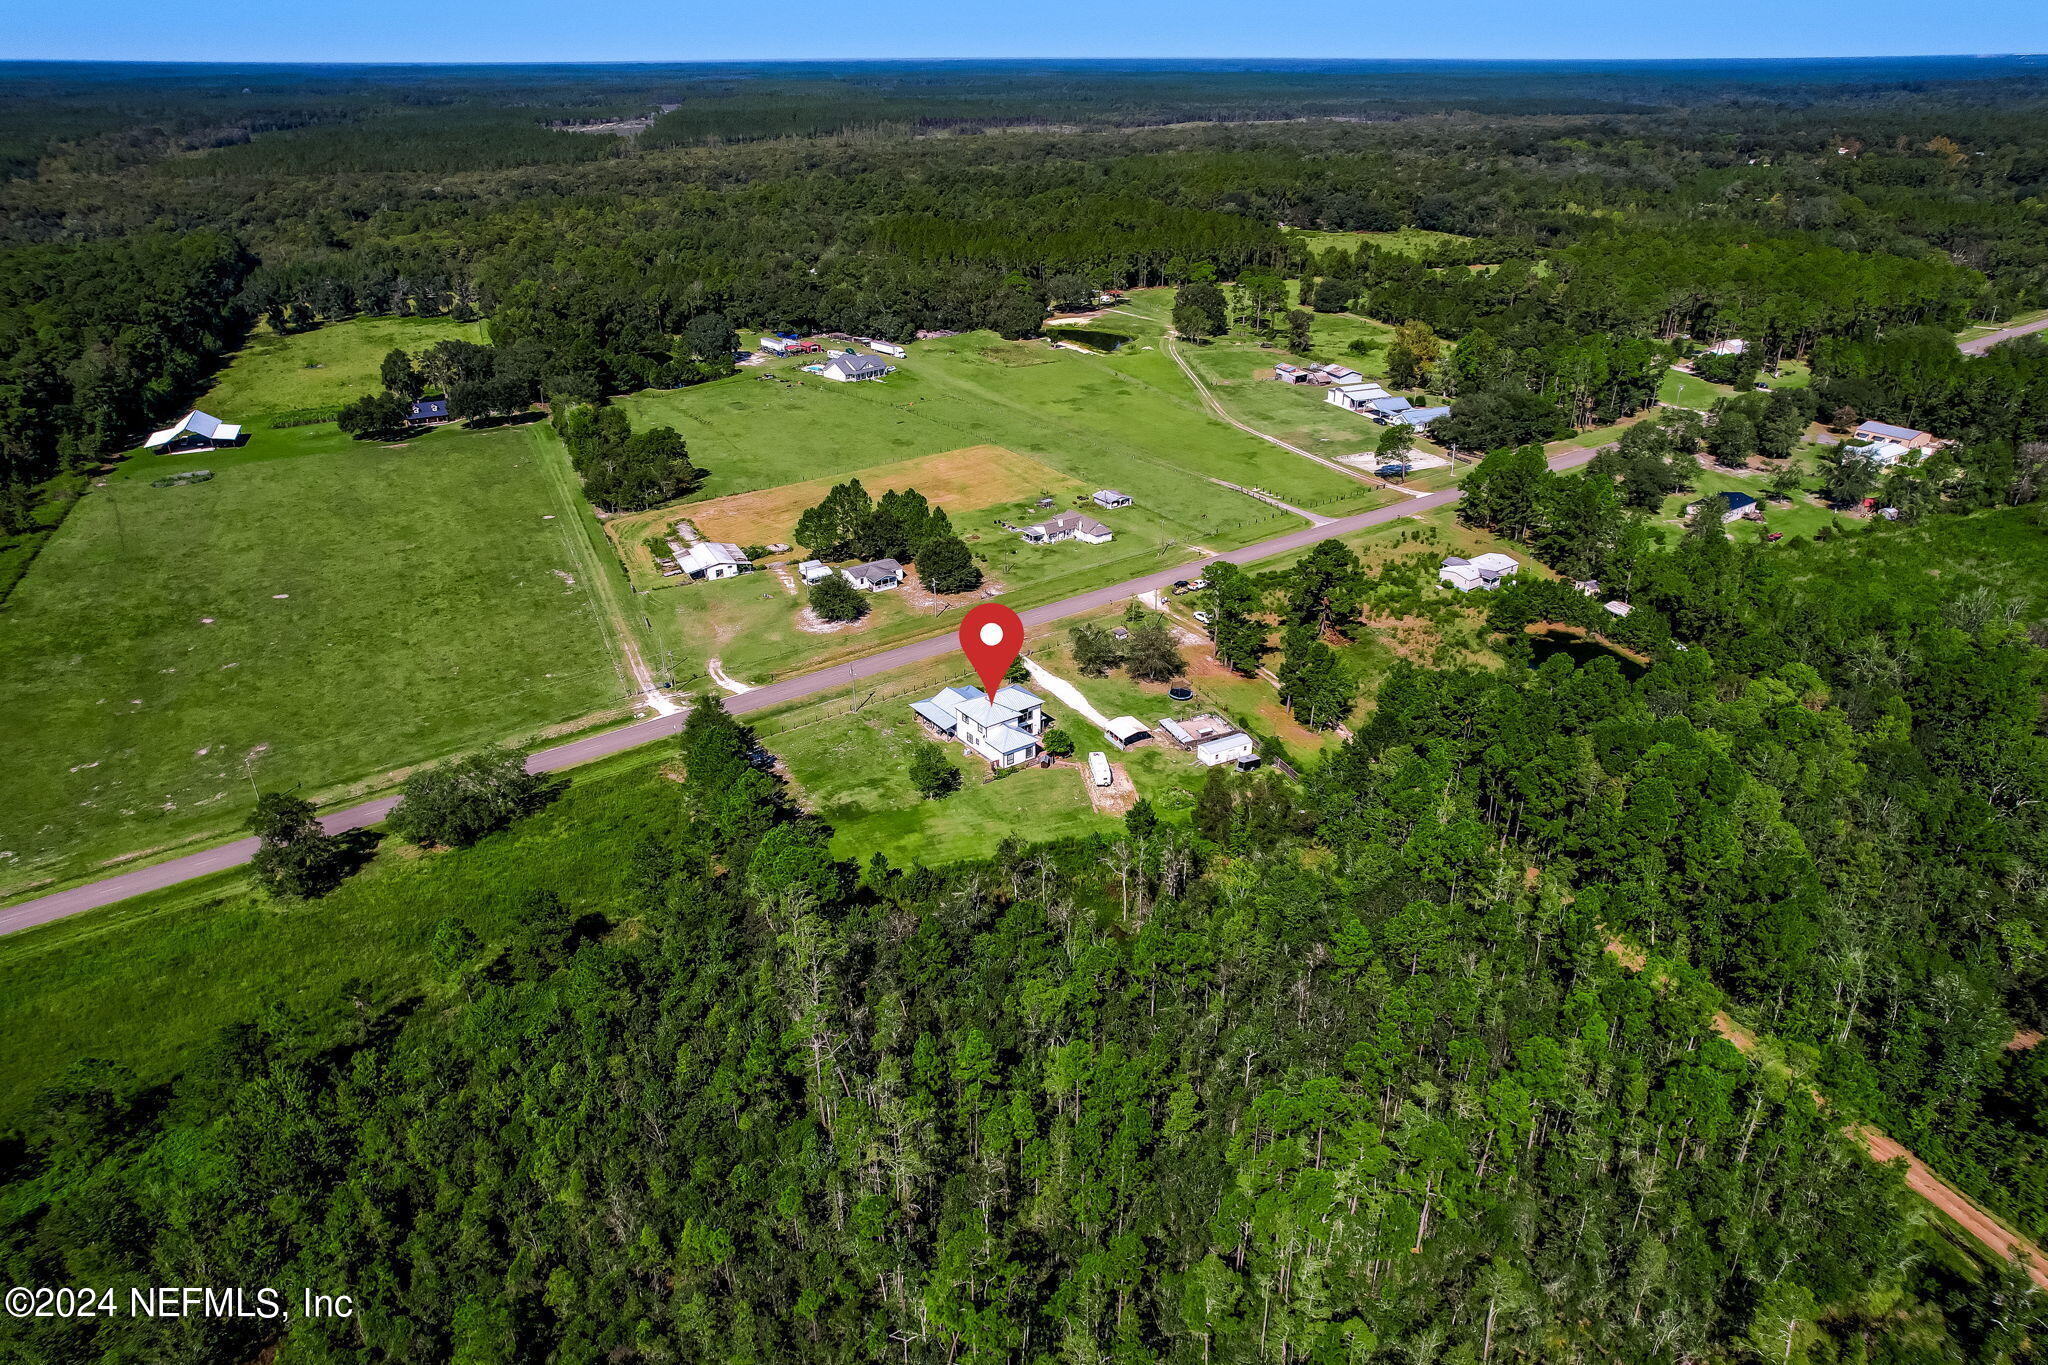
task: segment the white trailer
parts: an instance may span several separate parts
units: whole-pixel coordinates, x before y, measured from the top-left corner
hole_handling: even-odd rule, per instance
[[[1093,784],[1098,787],[1110,787],[1113,782],[1113,775],[1105,753],[1093,750],[1088,757],[1088,764]]]

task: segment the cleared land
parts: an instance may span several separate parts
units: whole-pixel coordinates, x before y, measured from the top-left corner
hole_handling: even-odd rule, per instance
[[[622,705],[630,685],[592,577],[610,568],[587,536],[587,508],[564,493],[562,450],[542,424],[474,432],[447,427],[392,448],[350,441],[330,425],[254,430],[246,448],[189,456],[135,456],[81,502],[30,569],[0,621],[0,697],[9,798],[0,815],[0,894],[95,872],[106,860],[176,845],[239,825],[258,785],[328,796],[401,766]],[[214,471],[207,483],[153,489],[152,479],[199,467]],[[250,415],[209,395],[201,404],[226,416]],[[381,356],[382,338],[355,350]]]
[[[250,420],[284,412],[337,407],[381,387],[378,375],[382,360],[391,349],[404,349],[415,354],[442,340],[455,339],[481,343],[486,340],[482,322],[460,323],[445,319],[364,318],[282,336],[260,327],[230,360],[219,381],[197,405],[223,420],[243,424],[253,435],[263,423]]]
[[[870,496],[879,497],[883,492],[916,489],[931,503],[949,509],[980,509],[1036,498],[1043,492],[1059,494],[1080,489],[1080,483],[1040,463],[996,446],[982,445],[873,469],[860,476]],[[802,512],[819,503],[840,479],[828,477],[690,506],[686,515],[705,537],[742,543],[787,540]]]
[[[711,472],[701,500],[847,474],[916,457],[990,443],[1032,458],[1093,488],[1117,486],[1192,535],[1213,536],[1270,511],[1207,481],[1262,484],[1295,505],[1321,507],[1354,499],[1356,485],[1332,472],[1283,458],[1268,445],[1211,420],[1162,354],[1105,356],[1055,349],[1046,341],[1007,342],[983,332],[917,343],[895,373],[880,381],[844,385],[818,378],[785,361],[707,385],[676,391],[650,391],[622,400],[637,427],[668,422],[690,441],[693,458]]]
[[[1364,232],[1347,232],[1310,229],[1288,229],[1291,235],[1306,239],[1311,250],[1320,253],[1334,249],[1353,250],[1361,243],[1369,243],[1380,250],[1418,257],[1439,245],[1472,240],[1461,235],[1410,226],[1392,231]]]

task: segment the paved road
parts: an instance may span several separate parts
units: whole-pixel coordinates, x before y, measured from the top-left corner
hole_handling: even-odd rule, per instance
[[[2048,328],[2048,318],[2042,318],[2031,322],[2003,329],[1973,340],[1958,343],[1960,351],[1969,355],[1981,355],[1998,344]]]
[[[1218,560],[1246,564],[1451,504],[1460,496],[1455,488],[1308,527],[1192,563],[1186,563],[1020,612],[1026,626],[1042,626],[1167,587]],[[0,910],[0,935],[26,929],[247,863],[257,848],[256,839],[246,838],[57,892]],[[724,700],[727,712],[743,715],[804,698],[949,653],[956,648],[954,636],[946,632],[846,664],[765,684]],[[534,753],[527,764],[532,771],[554,771],[572,767],[677,734],[686,717],[679,712],[600,732]],[[386,796],[324,816],[321,823],[331,833],[376,825],[386,817],[397,799]],[[1549,463],[1556,470],[1580,467],[1594,458],[1594,448],[1575,447],[1551,456]]]

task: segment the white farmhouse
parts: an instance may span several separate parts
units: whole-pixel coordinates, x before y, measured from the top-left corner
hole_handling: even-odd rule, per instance
[[[1067,511],[1045,521],[1023,528],[1022,537],[1026,542],[1036,544],[1051,544],[1071,539],[1093,544],[1105,543],[1113,539],[1113,533],[1108,526],[1077,511]]]
[[[892,558],[885,558],[842,569],[840,574],[856,589],[873,592],[894,589],[902,583],[904,575],[903,565]]]
[[[852,382],[864,380],[880,379],[895,368],[879,357],[844,351],[829,360],[822,371],[825,378],[840,382]]]
[[[1039,737],[1048,726],[1041,698],[1021,687],[1003,686],[991,700],[979,687],[949,687],[927,700],[910,703],[914,713],[940,735],[960,741],[997,768],[1020,766],[1036,758],[1040,751]]]
[[[1518,572],[1519,564],[1513,557],[1497,552],[1490,552],[1469,560],[1455,556],[1444,559],[1439,575],[1440,581],[1457,591],[1489,590],[1499,587],[1504,577]]]

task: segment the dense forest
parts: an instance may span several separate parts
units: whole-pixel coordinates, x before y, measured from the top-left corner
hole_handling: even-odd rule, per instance
[[[1571,357],[1563,353],[1679,336],[1752,335],[1770,360],[1911,325],[1952,326],[2048,301],[2040,79],[2025,65],[1981,70],[1974,82],[1935,62],[1912,98],[1865,71],[1789,65],[1767,99],[1725,106],[1727,70],[1607,79],[1562,68],[1445,86],[1423,73],[1309,71],[1216,79],[1197,95],[1154,72],[1129,72],[1091,94],[1137,123],[1206,114],[1237,122],[1073,132],[1021,128],[988,136],[892,134],[748,141],[558,131],[660,103],[746,110],[792,90],[635,70],[577,86],[558,70],[386,83],[340,70],[300,87],[14,67],[0,83],[0,126],[36,154],[0,184],[0,326],[11,343],[0,358],[0,451],[16,484],[116,452],[189,397],[208,356],[252,322],[299,327],[365,313],[485,315],[497,345],[526,344],[539,391],[585,398],[672,382],[676,338],[695,317],[903,338],[924,327],[1028,334],[1073,286],[1152,285],[1261,269],[1336,281],[1326,296],[1452,340],[1482,330],[1506,350],[1544,357],[1499,381],[1569,389],[1570,415],[1600,420],[1639,409],[1649,353]],[[1336,229],[1423,227],[1475,238],[1418,261],[1370,251],[1315,258],[1278,224]],[[878,101],[944,98],[947,88],[1026,109],[1048,89],[1023,75],[935,88],[871,71]],[[1264,100],[1313,88],[1355,120],[1271,125]],[[163,255],[163,231],[191,239],[102,290],[111,261]],[[1482,120],[1470,111],[1512,85],[1530,107]],[[405,159],[350,159],[350,139]]]
[[[1873,1120],[2018,1228],[2048,1238],[2048,1049],[2013,1046],[2048,1025],[2048,628],[2048,349],[2029,339],[1966,358],[1954,330],[2048,305],[2048,78],[2026,61],[1600,68],[1312,64],[922,70],[913,66],[237,72],[0,65],[0,531],[183,408],[243,337],[369,315],[484,319],[490,341],[392,352],[348,428],[381,438],[429,391],[485,423],[545,402],[591,500],[609,512],[661,506],[704,481],[682,432],[631,426],[612,395],[720,379],[753,328],[1035,333],[1052,307],[1110,287],[1179,284],[1190,315],[1262,298],[1390,323],[1389,379],[1449,399],[1443,443],[1475,454],[1459,515],[1544,565],[1486,600],[1490,668],[1395,665],[1327,757],[1210,779],[1188,812],[1133,808],[1115,835],[1027,845],[947,868],[845,863],[714,697],[691,710],[662,818],[615,900],[536,892],[501,939],[455,906],[418,990],[350,989],[345,1010],[253,1006],[158,1086],[86,1057],[0,1137],[0,1263],[10,1284],[279,1284],[352,1293],[352,1319],[9,1322],[0,1353],[27,1361],[530,1361],[1275,1362],[2029,1362],[2043,1359],[2048,1307],[2007,1265],[1970,1259],[1843,1126]],[[1368,568],[1336,540],[1276,576],[1216,568],[1207,591],[1218,659],[1248,676],[1268,662],[1302,725],[1334,732],[1356,699],[1331,646],[1417,612],[1435,556]],[[1773,546],[1730,539],[1712,498],[1668,544],[1646,517],[1711,460],[1784,459],[1809,423],[1870,417],[1935,429],[1955,445],[1889,471],[1831,457],[1827,497],[1890,511]],[[944,591],[979,574],[943,511],[852,479],[806,513],[795,539],[819,553],[895,554]],[[1537,442],[1648,410],[1672,360],[1738,335],[1757,365],[1810,364],[1813,386],[1640,420],[1580,476],[1552,475]],[[1454,235],[1409,254],[1298,233],[1413,228]],[[1614,657],[1537,661],[1530,627],[1600,636]],[[1771,1064],[1743,1056],[1715,1024],[1724,1009],[1770,1037]],[[281,824],[324,849],[305,802]]]
[[[279,1360],[537,1359],[1331,1361],[1535,1358],[2003,1360],[2040,1334],[2040,1306],[2004,1279],[1976,1288],[1914,1250],[1898,1176],[1857,1156],[1807,1091],[1749,1063],[1712,1029],[1713,994],[1688,978],[1635,976],[1605,950],[1610,931],[1713,941],[1743,994],[1784,996],[1779,1023],[1832,1021],[1818,916],[1824,895],[1800,841],[1812,829],[1873,887],[1885,878],[1828,828],[1892,795],[1825,787],[1859,757],[1853,722],[1805,664],[1749,673],[1698,655],[1629,684],[1612,663],[1495,674],[1397,674],[1372,723],[1302,790],[1270,777],[1222,783],[1185,829],[1134,809],[1120,838],[1027,848],[943,872],[835,862],[823,828],[750,762],[754,738],[705,698],[684,732],[673,825],[640,849],[627,902],[596,912],[539,893],[511,942],[483,944],[458,916],[439,926],[429,1001],[360,1000],[354,1027],[327,1037],[276,1011],[227,1029],[168,1091],[146,1092],[107,1064],[82,1063],[49,1093],[10,1154],[1,1258],[15,1281],[185,1281],[233,1268],[252,1281],[354,1286],[360,1319],[295,1324]],[[117,1346],[158,1359],[246,1358],[279,1336],[275,1322],[192,1319],[175,1324],[33,1325],[38,1359],[84,1359]],[[1800,761],[1790,739],[1833,730],[1833,756]],[[1804,952],[1794,971],[1751,945],[1765,933]],[[1854,1005],[1881,1013],[1882,967]]]

